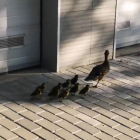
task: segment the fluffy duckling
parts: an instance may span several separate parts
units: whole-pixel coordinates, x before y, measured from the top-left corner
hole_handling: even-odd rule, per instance
[[[33,92],[30,96],[32,96],[32,100],[34,97],[39,98],[41,94],[41,89],[39,88]]]
[[[76,85],[70,89],[70,92],[73,93],[74,96],[75,94],[79,89],[79,83],[76,83]]]
[[[63,83],[62,86],[64,89],[69,88],[71,84],[70,80],[68,79],[69,80],[65,80],[67,81]]]
[[[58,97],[61,89],[62,85],[60,82],[57,86],[53,87],[49,94],[47,95],[53,97]]]
[[[90,73],[89,73],[88,77],[86,77],[85,81],[92,81],[90,80],[96,81],[97,79],[97,84],[94,86],[92,86],[96,88],[99,86],[97,86],[100,81],[101,80],[108,74],[110,69],[110,65],[108,60],[109,52],[107,49],[104,54],[105,55],[105,59],[103,63],[94,67]]]
[[[59,93],[58,99],[59,97],[59,101],[63,101],[62,100],[67,98],[69,95],[69,91],[71,90],[68,89],[66,90],[60,94]]]
[[[82,95],[85,95],[85,97],[89,90],[89,85],[87,85],[78,93],[82,96],[80,97],[83,98]]]
[[[40,88],[42,93],[43,93],[46,87],[45,83],[42,83],[41,85],[36,88],[36,90]]]
[[[71,85],[73,85],[73,86],[77,83],[78,79],[78,75],[75,75],[74,78],[71,79]]]

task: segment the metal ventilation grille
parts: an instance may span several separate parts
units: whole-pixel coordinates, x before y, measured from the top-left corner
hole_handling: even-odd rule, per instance
[[[0,38],[0,48],[8,48],[22,46],[24,45],[24,36],[14,36],[12,37]]]

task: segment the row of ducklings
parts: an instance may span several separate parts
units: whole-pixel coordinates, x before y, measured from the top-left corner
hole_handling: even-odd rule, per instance
[[[75,93],[79,91],[79,83],[77,83],[78,79],[78,75],[75,75],[74,78],[73,77],[70,81],[69,79],[65,82],[61,84],[62,83],[58,83],[58,85],[52,88],[49,94],[47,95],[50,97],[61,99],[63,99],[67,98],[70,94],[71,92],[73,96],[74,95],[77,94]],[[33,98],[35,97],[40,98],[40,96],[44,91],[46,87],[44,82],[43,84],[42,82],[42,85],[37,87],[34,92],[29,96],[32,96]],[[89,85],[87,85],[82,89],[81,89],[79,93],[81,96],[82,99],[84,94],[85,96],[86,94],[89,90]]]
[[[63,88],[62,84],[63,85],[64,84],[59,83],[58,85],[54,87],[48,95],[49,96],[54,97],[52,98],[57,98],[61,100],[66,99],[70,94],[71,92],[73,96],[74,95],[79,91],[79,83],[77,83],[73,86],[71,87]],[[85,87],[81,89],[79,93],[81,96],[82,99],[84,94],[85,96],[89,90],[89,85],[86,85]]]

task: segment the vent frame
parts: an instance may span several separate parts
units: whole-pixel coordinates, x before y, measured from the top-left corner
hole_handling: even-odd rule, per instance
[[[11,36],[1,37],[0,40],[0,50],[4,50],[18,48],[24,47],[25,45],[24,40],[25,42],[25,34],[21,34],[23,35],[17,35]]]

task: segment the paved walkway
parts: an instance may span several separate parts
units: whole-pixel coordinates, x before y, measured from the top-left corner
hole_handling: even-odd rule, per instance
[[[14,80],[8,81],[0,84],[0,140],[44,140],[63,140],[61,139],[70,140],[131,140],[133,139],[140,140],[140,71],[140,56],[136,55],[131,55],[126,57],[118,58],[121,60],[111,61],[111,70],[108,76],[99,84],[99,88],[97,89],[92,88],[91,90],[85,98],[86,99],[81,99],[78,95],[69,97],[70,98],[65,100],[61,103],[56,101],[48,101],[47,93],[49,92],[52,87],[58,84],[58,82],[63,82],[67,79],[72,77],[77,73],[80,77],[79,82],[82,86],[86,84],[81,80],[85,78],[93,66],[92,65],[83,67],[79,67],[75,69],[69,69],[60,73],[45,73],[28,76],[21,77]],[[31,100],[29,96],[36,86],[40,85],[43,82],[45,82],[47,86],[45,93],[42,96],[42,100]],[[16,73],[14,76],[16,77]]]

